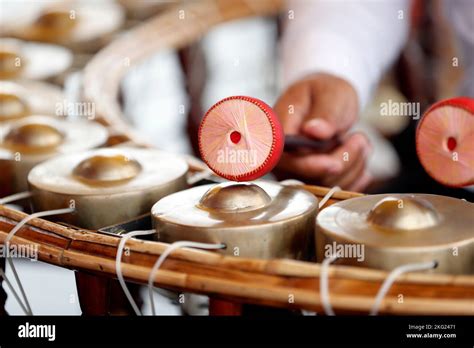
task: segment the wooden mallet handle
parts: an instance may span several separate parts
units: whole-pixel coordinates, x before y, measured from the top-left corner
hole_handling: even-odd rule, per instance
[[[299,150],[307,149],[319,153],[327,153],[332,151],[336,148],[341,145],[340,138],[336,136],[328,140],[315,140],[305,136],[299,135],[286,135],[285,137],[284,152],[295,152]]]

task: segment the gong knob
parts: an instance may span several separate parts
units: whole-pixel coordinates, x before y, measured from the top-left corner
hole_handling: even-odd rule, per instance
[[[23,67],[23,61],[19,54],[19,50],[12,47],[7,48],[3,47],[0,50],[0,78],[4,79],[8,79],[15,78],[19,74]]]
[[[211,188],[203,195],[198,204],[198,207],[202,209],[217,212],[245,212],[260,209],[266,207],[271,201],[270,197],[260,186],[250,183],[239,183],[228,182],[216,185]]]
[[[9,148],[10,150],[22,153],[39,153],[52,151],[63,142],[64,136],[62,132],[56,128],[48,124],[36,123],[29,123],[12,127],[5,137],[3,142],[5,147]]]
[[[414,230],[432,227],[438,224],[440,220],[439,215],[433,205],[426,200],[420,198],[410,197],[399,198],[393,197],[386,197],[375,204],[368,214],[367,221],[371,224],[383,228],[394,230]]]
[[[142,167],[138,161],[121,154],[117,154],[113,155],[95,155],[81,161],[73,170],[73,176],[85,183],[92,185],[98,185],[117,184],[134,178],[141,172]]]
[[[20,118],[28,114],[29,110],[27,103],[23,99],[18,96],[14,94],[6,93],[0,93],[0,122],[15,119]]]
[[[60,9],[56,9],[52,10],[48,10],[43,13],[39,17],[36,22],[38,26],[48,30],[63,34],[69,31],[74,27],[75,23],[75,19],[71,17],[71,13],[68,11]]]

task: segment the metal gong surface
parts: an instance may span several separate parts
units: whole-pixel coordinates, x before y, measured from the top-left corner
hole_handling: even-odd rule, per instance
[[[152,209],[152,215],[157,233],[157,239],[167,242],[186,240],[213,243],[224,243],[228,247],[223,252],[230,255],[262,258],[283,257],[303,259],[308,258],[313,240],[314,219],[317,212],[317,199],[310,193],[301,189],[292,188],[265,181],[259,181],[252,183],[242,183],[228,182],[223,184],[200,186],[170,195],[157,202]]]
[[[438,268],[439,272],[456,273],[472,273],[474,261],[474,204],[465,201],[449,197],[425,194],[386,194],[382,195],[372,195],[339,202],[322,210],[317,217],[317,237],[318,259],[322,260],[326,256],[323,249],[332,243],[363,245],[365,249],[364,261],[359,260],[359,264],[375,268],[391,269],[405,263],[435,260],[439,263]],[[358,264],[351,260],[346,260],[350,263]]]
[[[73,59],[72,53],[64,47],[43,43],[6,38],[0,38],[0,76],[4,79],[17,79],[42,80],[54,77],[59,75],[65,71],[72,65]]]
[[[9,122],[31,115],[54,115],[58,113],[58,105],[63,105],[64,99],[61,89],[54,85],[44,82],[25,80],[16,80],[14,81],[0,80],[0,123]],[[63,116],[66,112],[65,108],[59,113]]]
[[[14,94],[8,93],[4,93],[0,91],[0,122],[10,121],[16,119],[21,118],[27,115],[29,111],[29,108],[26,101],[19,96]]]
[[[43,152],[44,148],[48,148],[51,152],[62,153],[67,153],[92,148],[104,144],[107,139],[107,131],[103,126],[94,122],[82,121],[71,121],[64,118],[38,115],[30,116],[14,121],[5,123],[0,126],[0,147],[9,149],[13,152],[22,152],[22,150],[28,153]]]

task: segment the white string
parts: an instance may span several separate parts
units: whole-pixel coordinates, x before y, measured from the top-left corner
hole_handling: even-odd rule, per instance
[[[279,182],[279,183],[284,186],[300,186],[304,185],[304,182],[300,181],[301,180],[291,179],[286,179]]]
[[[59,209],[40,212],[35,213],[27,216],[23,219],[10,231],[5,240],[5,247],[9,250],[10,241],[13,237],[26,223],[35,218],[47,216],[63,214],[70,213],[74,212],[74,208],[65,208],[63,209]],[[33,315],[30,304],[27,297],[17,272],[10,254],[8,252],[6,258],[14,276],[15,280],[19,287],[24,301],[23,303],[26,307],[28,315]]]
[[[338,254],[334,254],[329,257],[324,259],[321,266],[320,272],[320,295],[321,301],[325,314],[330,316],[334,316],[335,314],[330,303],[329,294],[329,288],[328,284],[329,280],[328,277],[329,269],[329,265],[339,258]]]
[[[392,270],[385,280],[378,292],[374,303],[370,312],[370,315],[373,316],[377,315],[383,300],[386,295],[395,281],[397,277],[405,273],[409,272],[422,271],[431,269],[437,267],[437,261],[431,261],[429,262],[408,264],[399,266]]]
[[[191,248],[208,249],[221,249],[226,247],[225,244],[213,244],[203,243],[188,241],[178,241],[169,245],[161,255],[155,263],[150,273],[148,281],[149,296],[153,315],[156,315],[156,311],[155,306],[153,295],[153,285],[155,277],[155,274],[168,256],[170,254],[175,250],[187,247]]]
[[[27,308],[24,305],[15,289],[7,277],[3,269],[0,266],[0,275],[5,281],[7,285],[17,301],[21,308],[25,314],[25,315],[29,315],[28,314]]]
[[[326,315],[334,316],[335,314],[330,303],[329,294],[329,287],[328,283],[329,281],[328,277],[329,269],[329,265],[339,258],[337,254],[333,254],[328,258],[324,259],[321,266],[320,283],[320,292],[321,302]],[[342,189],[338,186],[334,186],[334,187],[330,189],[319,203],[319,209],[321,209],[333,195],[336,192],[340,191]]]
[[[16,290],[13,286],[12,284],[7,277],[3,269],[0,266],[0,275],[5,281],[5,282],[10,289],[11,292],[25,314],[25,315],[29,314],[27,309],[21,300]],[[3,205],[20,200],[31,197],[33,192],[29,191],[25,191],[7,196],[0,199],[0,205]]]
[[[5,197],[0,199],[0,205],[5,205],[5,204],[20,200],[31,197],[32,196],[32,192],[30,191],[24,191],[26,192],[22,192],[11,195]]]
[[[135,312],[137,316],[141,316],[142,314],[138,306],[133,298],[125,282],[121,268],[121,261],[123,253],[124,248],[127,241],[134,236],[145,235],[156,233],[154,229],[152,230],[146,230],[134,231],[124,234],[121,239],[117,250],[115,267],[118,280],[130,304]]]
[[[335,187],[331,188],[319,203],[319,209],[321,209],[333,195],[335,193],[342,190],[341,189],[339,186],[333,186]]]

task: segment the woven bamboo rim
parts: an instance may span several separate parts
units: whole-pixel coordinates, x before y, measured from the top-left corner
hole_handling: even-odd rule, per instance
[[[236,19],[254,16],[265,16],[278,14],[283,9],[283,2],[279,0],[203,0],[201,1],[188,1],[179,3],[139,26],[110,44],[93,57],[84,69],[83,88],[83,96],[86,101],[95,103],[98,119],[103,123],[112,127],[115,132],[124,136],[137,144],[148,145],[143,143],[143,137],[136,133],[126,122],[118,100],[121,82],[128,69],[152,54],[164,49],[180,49],[196,41],[215,25]]]
[[[96,55],[86,67],[84,77],[84,96],[87,101],[94,102],[101,122],[112,127],[116,134],[114,140],[118,143],[130,141],[137,144],[142,144],[140,135],[134,132],[124,120],[117,97],[121,81],[129,66],[164,48],[181,48],[196,40],[214,25],[235,19],[252,16],[276,15],[282,8],[282,2],[277,0],[244,1],[205,0],[177,5],[118,39]],[[320,264],[287,260],[263,260],[224,256],[216,253],[193,250],[176,250],[165,262],[156,274],[155,285],[181,291],[190,291],[235,301],[288,308],[299,308],[322,311],[319,290]],[[10,243],[37,246],[39,260],[70,269],[87,271],[115,278],[115,259],[119,238],[61,225],[40,219],[33,219],[17,233]],[[398,278],[381,305],[380,312],[387,314],[406,314],[473,315],[474,277],[436,274],[407,274]],[[368,313],[373,303],[376,294],[388,272],[361,268],[334,265],[329,271],[332,306],[338,311],[353,313]],[[168,244],[138,240],[130,240],[127,245],[130,249],[130,255],[123,258],[123,273],[127,280],[146,284],[152,265]],[[0,242],[4,242],[8,232],[25,214],[0,205]],[[335,193],[327,205],[342,200],[361,196],[357,193],[341,191]],[[327,188],[312,186],[303,187],[320,198],[328,192]],[[176,11],[183,11],[188,18],[185,26],[178,16]],[[404,303],[398,303],[398,294],[404,294]]]
[[[155,279],[155,285],[179,291],[189,291],[242,302],[288,308],[298,308],[321,311],[319,288],[320,265],[307,262],[277,259],[263,260],[224,256],[216,253],[186,249],[172,253],[157,273]],[[115,257],[120,238],[64,226],[41,219],[33,219],[16,234],[11,243],[37,247],[39,260],[66,268],[91,272],[115,278]],[[474,295],[474,276],[425,274],[408,274],[401,276],[393,286],[381,305],[380,313],[395,314],[473,315],[472,299]],[[347,313],[365,313],[369,311],[375,296],[387,274],[383,271],[336,265],[331,267],[329,274],[330,278],[331,302],[336,311]],[[123,258],[122,271],[127,280],[145,284],[153,264],[168,245],[163,243],[131,239],[127,244],[131,254]],[[0,206],[0,242],[4,242],[8,233],[26,214]],[[398,294],[404,295],[404,303],[398,303]]]

